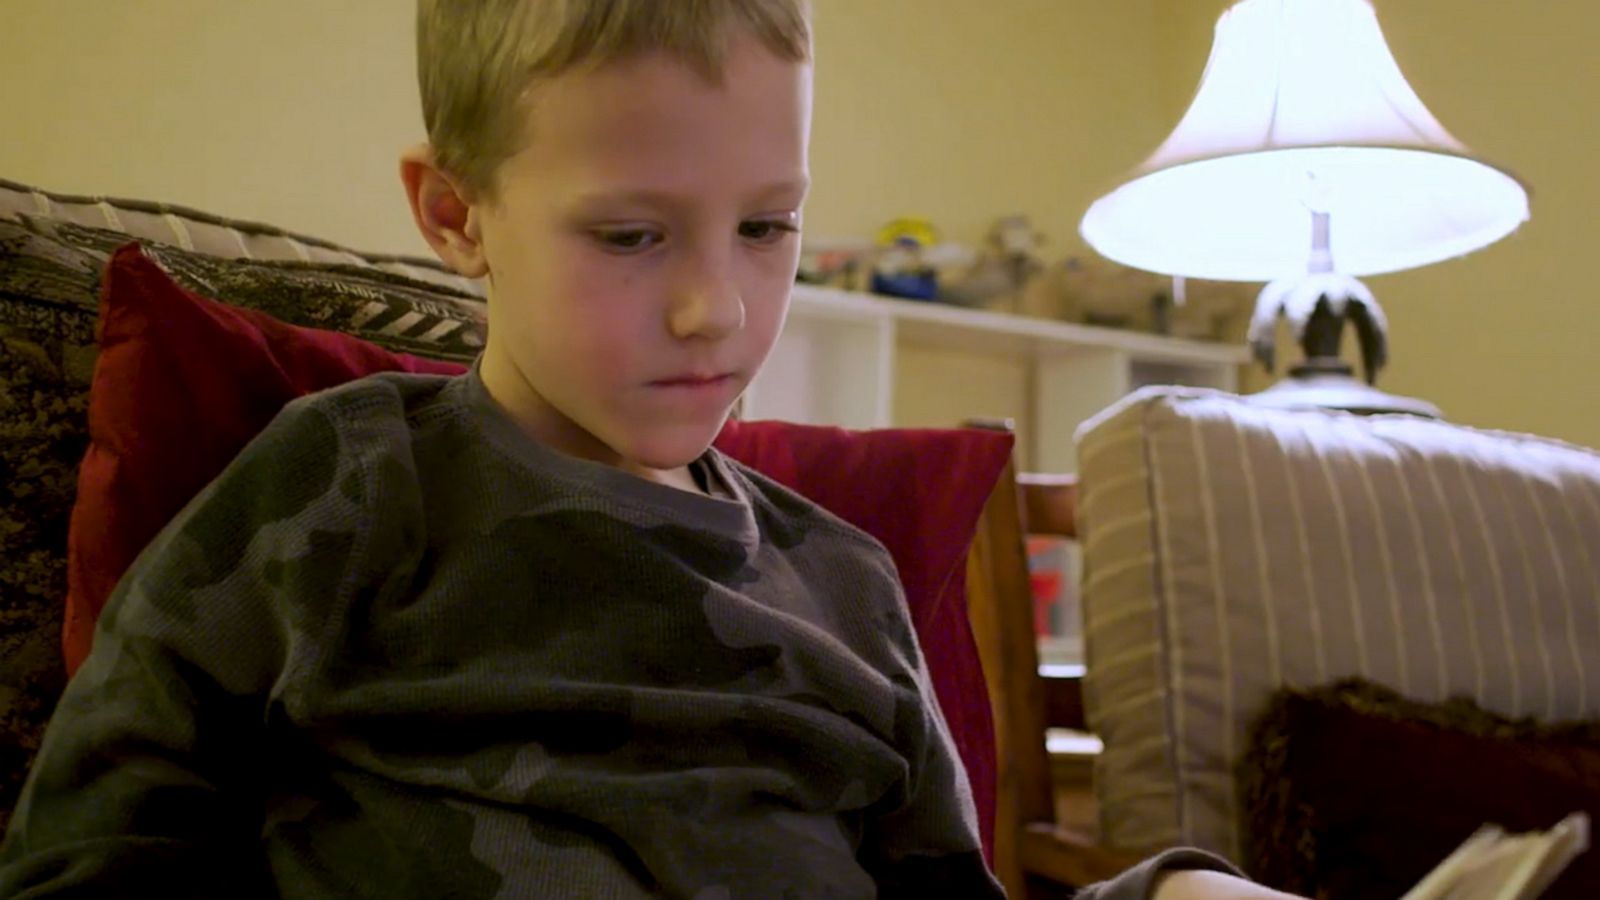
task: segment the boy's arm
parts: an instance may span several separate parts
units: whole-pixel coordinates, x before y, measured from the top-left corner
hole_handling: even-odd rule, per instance
[[[121,582],[99,620],[93,649],[59,702],[0,854],[0,896],[45,896],[101,889],[118,896],[247,896],[268,881],[258,843],[271,753],[264,741],[270,689],[285,667],[289,636],[316,628],[313,621],[346,590],[362,537],[350,527],[367,484],[360,460],[339,452],[339,437],[321,413],[291,406],[159,535]]]
[[[907,617],[897,628],[902,669],[891,676],[900,695],[896,711],[895,740],[909,763],[905,795],[891,799],[883,811],[867,820],[859,859],[878,883],[879,896],[887,900],[903,897],[1003,898],[1004,892],[983,858],[973,798],[966,773],[944,719],[921,652]]]
[[[904,668],[894,682],[905,693],[897,711],[896,740],[910,763],[907,795],[890,810],[868,821],[860,858],[877,881],[882,898],[917,897],[1003,898],[1002,888],[989,871],[979,848],[975,811],[965,773],[945,723],[923,657],[906,621],[898,643]],[[1111,880],[1086,887],[1075,895],[1082,900],[1292,900],[1291,896],[1248,882],[1226,860],[1200,850],[1176,849],[1159,854]]]
[[[1113,879],[1084,888],[1075,895],[1076,900],[1293,900],[1292,896],[1255,884],[1244,879],[1233,866],[1221,858],[1199,850],[1178,848],[1151,857]]]
[[[938,853],[937,848],[962,845],[959,835],[970,834],[972,843],[977,841],[969,788],[925,671],[919,670],[925,709],[929,711],[927,743],[922,765],[911,772],[912,795],[909,804],[869,824],[863,856],[884,898],[948,896],[966,898],[1003,897],[1003,891],[988,870],[980,850]],[[1292,896],[1249,882],[1226,860],[1203,851],[1179,848],[1158,854],[1111,880],[1086,887],[1074,895],[1079,900],[1293,900]],[[964,817],[967,824],[955,824]]]

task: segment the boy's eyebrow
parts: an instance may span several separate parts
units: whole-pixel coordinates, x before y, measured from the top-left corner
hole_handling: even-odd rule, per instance
[[[757,196],[764,197],[779,195],[804,195],[809,191],[810,180],[808,176],[801,175],[794,178],[773,183],[766,186],[757,192]]]
[[[687,205],[692,202],[693,196],[674,192],[642,188],[592,192],[580,195],[576,199],[576,206],[585,207],[615,203],[632,204],[669,208]],[[758,199],[780,196],[803,196],[808,192],[810,180],[805,175],[767,184],[755,190],[751,196]]]

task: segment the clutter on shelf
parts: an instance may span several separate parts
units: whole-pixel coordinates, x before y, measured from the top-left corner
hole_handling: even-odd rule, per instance
[[[1251,284],[1178,279],[1126,267],[1084,249],[1048,260],[1042,249],[1048,241],[1023,214],[1011,214],[995,219],[980,250],[941,240],[939,229],[927,219],[906,216],[889,221],[872,239],[808,242],[803,251],[799,278],[806,283],[1067,322],[1105,326],[1203,340],[1227,340],[1253,302],[1259,287]]]
[[[940,291],[939,299],[965,306],[985,308],[1017,304],[1028,283],[1046,267],[1038,252],[1045,239],[1032,225],[1025,215],[1007,215],[995,221],[988,234],[986,246],[964,270],[952,274]]]

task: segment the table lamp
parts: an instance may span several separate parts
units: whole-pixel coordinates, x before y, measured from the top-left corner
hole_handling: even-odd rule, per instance
[[[1438,415],[1426,402],[1385,394],[1373,385],[1387,358],[1387,327],[1380,305],[1357,277],[1414,268],[1471,252],[1510,234],[1529,217],[1528,192],[1515,175],[1475,157],[1436,120],[1406,81],[1388,48],[1370,0],[1243,0],[1224,12],[1216,26],[1212,51],[1194,101],[1171,135],[1121,186],[1092,204],[1081,224],[1081,234],[1097,252],[1120,263],[1163,274],[1228,281],[1265,281],[1247,336],[1257,359],[1272,371],[1278,318],[1286,317],[1306,356],[1279,384],[1253,396],[1265,404]],[[1354,325],[1363,361],[1364,383],[1339,356],[1345,325]]]

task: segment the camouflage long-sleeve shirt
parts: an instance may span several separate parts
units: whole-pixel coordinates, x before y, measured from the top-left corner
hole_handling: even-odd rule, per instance
[[[981,857],[969,790],[930,687],[890,558],[875,541],[759,475],[709,452],[700,464],[710,495],[691,494],[551,452],[524,438],[474,377],[378,376],[293,403],[144,553],[105,609],[91,655],[62,698],[0,857],[0,895],[216,896],[365,897],[736,897],[999,896]]]

